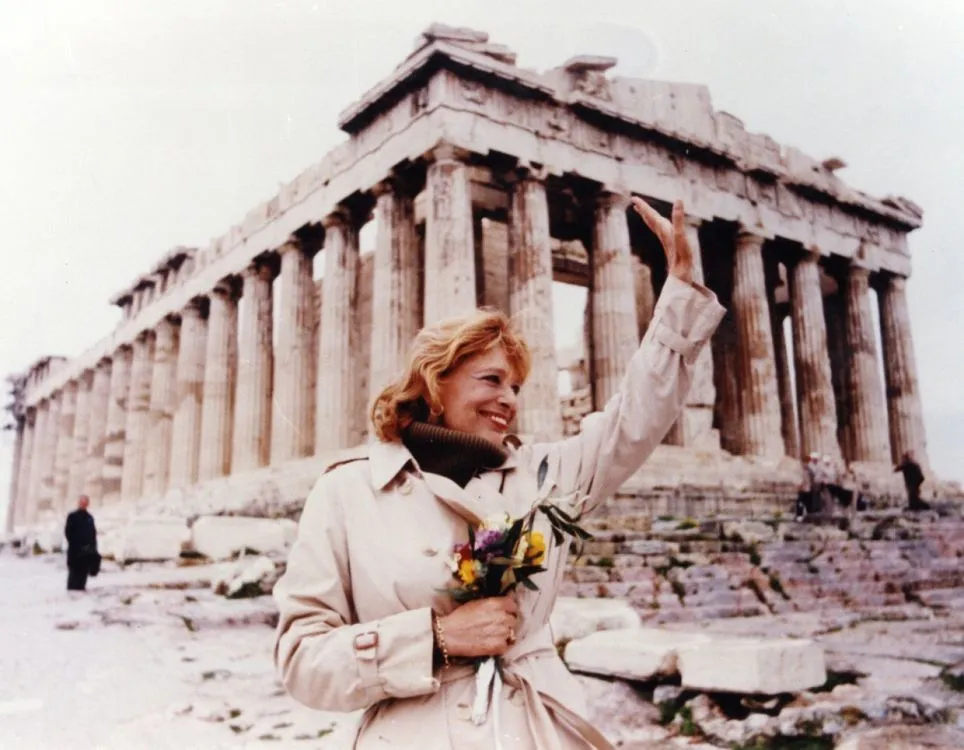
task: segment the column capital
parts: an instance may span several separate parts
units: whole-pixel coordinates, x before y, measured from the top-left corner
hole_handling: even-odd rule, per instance
[[[430,163],[456,162],[462,164],[466,162],[471,152],[446,141],[437,144],[423,155],[425,160]]]
[[[847,272],[849,276],[863,280],[869,280],[871,273],[871,269],[868,267],[858,262],[851,262],[847,269]]]
[[[521,163],[499,175],[502,182],[509,186],[527,182],[532,182],[544,185],[550,174],[549,170],[545,165],[530,163]]]
[[[279,258],[291,252],[299,252],[305,255],[314,255],[318,248],[316,244],[305,242],[302,238],[295,235],[290,235],[286,241],[274,250]]]
[[[330,229],[339,227],[346,228],[351,228],[353,225],[353,218],[349,209],[343,205],[338,205],[327,215],[323,218],[322,223],[326,231]]]
[[[227,276],[217,282],[212,289],[210,293],[211,296],[217,296],[228,300],[235,301],[240,297],[240,286],[238,277],[234,276]]]
[[[871,286],[878,291],[886,291],[890,290],[897,291],[902,291],[906,289],[908,277],[883,270],[875,273],[871,280]]]
[[[256,277],[269,282],[273,280],[278,273],[279,269],[279,262],[281,250],[279,249],[278,253],[264,253],[254,258],[243,270],[241,274],[243,279],[250,277]],[[287,247],[287,243],[281,247]]]
[[[766,241],[773,238],[757,228],[742,224],[738,224],[736,235],[736,244],[738,247],[755,246],[762,248]]]
[[[209,310],[209,300],[205,297],[195,297],[187,302],[180,312],[182,319],[189,318],[201,319],[206,318]]]
[[[414,198],[419,191],[419,186],[407,175],[392,171],[388,176],[373,185],[369,192],[376,200],[384,195],[402,195]]]
[[[595,197],[595,204],[598,209],[616,209],[627,210],[630,204],[630,196],[627,194],[603,189],[598,192]]]

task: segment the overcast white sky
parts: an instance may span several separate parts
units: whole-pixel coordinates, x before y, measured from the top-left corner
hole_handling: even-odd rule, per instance
[[[820,158],[839,154],[850,166],[839,174],[850,183],[875,195],[903,194],[925,207],[925,227],[910,237],[914,266],[910,302],[932,462],[945,477],[964,479],[964,390],[960,387],[962,356],[959,328],[964,316],[960,287],[964,274],[960,197],[964,166],[964,4],[957,0],[691,0],[589,3],[584,0],[455,2],[343,0],[255,2],[248,0],[86,0],[79,2],[0,0],[0,246],[5,272],[0,279],[0,374],[18,371],[43,354],[75,355],[112,329],[118,317],[106,300],[174,244],[205,245],[343,138],[335,125],[337,114],[408,55],[418,33],[433,20],[483,29],[518,52],[520,65],[545,70],[580,52],[619,57],[618,74],[709,85],[715,107],[741,117],[748,127]],[[11,457],[9,432],[0,447],[0,506],[8,491]]]

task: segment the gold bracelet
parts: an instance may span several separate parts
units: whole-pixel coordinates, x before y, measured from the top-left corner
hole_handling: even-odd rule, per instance
[[[440,620],[437,615],[433,611],[433,626],[435,633],[437,642],[443,658],[443,663],[445,667],[450,666],[450,660]]]

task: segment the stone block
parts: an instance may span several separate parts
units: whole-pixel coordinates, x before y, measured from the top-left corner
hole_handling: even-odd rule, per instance
[[[111,557],[121,564],[143,561],[160,561],[175,560],[179,558],[184,544],[190,539],[190,532],[184,519],[175,517],[135,518],[111,534],[101,545],[101,553],[106,557]]]
[[[700,634],[668,631],[651,628],[637,628],[624,630],[602,631],[571,642],[565,647],[564,660],[573,671],[640,681],[646,681],[660,675],[671,675],[677,672],[677,657],[681,648],[708,644],[712,641],[708,636]]]
[[[215,582],[213,588],[216,594],[224,596],[229,599],[247,598],[270,593],[279,576],[274,562],[266,556],[258,556],[249,558],[242,558],[232,570]]]
[[[573,640],[583,638],[599,631],[607,631],[637,628],[641,625],[640,616],[632,608],[629,603],[623,600],[599,599],[578,599],[559,596],[550,618],[550,626],[556,644],[568,643]]]
[[[289,519],[272,519],[236,516],[203,516],[195,521],[191,529],[191,546],[193,550],[213,560],[221,560],[228,559],[240,552],[250,550],[264,554],[283,554],[293,542],[297,531],[297,524]]]
[[[800,691],[820,686],[826,682],[825,659],[823,649],[814,642],[800,639],[714,638],[701,643],[694,643],[679,650],[679,669],[684,687],[700,690],[732,692],[746,694],[774,694]]]
[[[757,521],[739,521],[737,522],[729,522],[724,524],[724,535],[728,538],[748,544],[754,544],[770,542],[776,537],[776,532],[773,527],[765,523]]]

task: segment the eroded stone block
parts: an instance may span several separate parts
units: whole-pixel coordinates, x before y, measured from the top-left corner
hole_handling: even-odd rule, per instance
[[[812,641],[791,639],[742,639],[714,638],[690,644],[680,649],[678,663],[683,686],[692,689],[752,694],[774,694],[800,691],[820,686],[827,681],[823,649]]]

